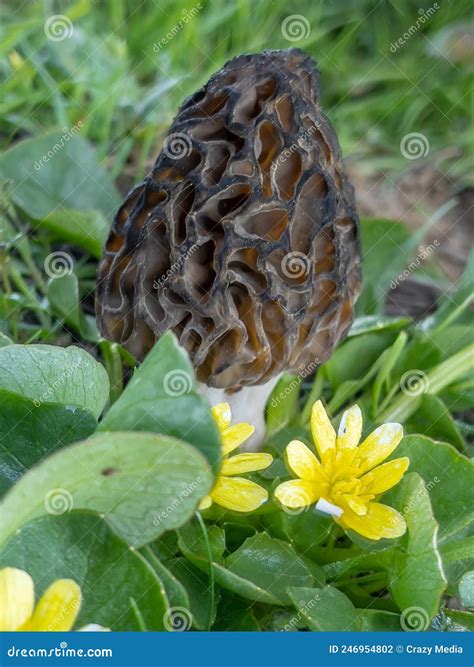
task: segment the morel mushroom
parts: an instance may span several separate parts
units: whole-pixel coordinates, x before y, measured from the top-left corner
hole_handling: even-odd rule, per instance
[[[358,225],[352,189],[344,173],[337,136],[320,108],[318,74],[312,59],[297,48],[239,56],[228,62],[207,84],[184,102],[171,127],[151,174],[129,194],[116,216],[99,266],[97,311],[99,327],[103,335],[125,345],[138,359],[143,358],[159,335],[171,328],[191,356],[198,379],[207,387],[220,389],[206,392],[213,402],[232,399],[236,420],[256,420],[243,411],[254,408],[263,416],[264,401],[283,370],[299,373],[312,370],[329,358],[336,343],[345,335],[351,323],[353,305],[360,288]]]

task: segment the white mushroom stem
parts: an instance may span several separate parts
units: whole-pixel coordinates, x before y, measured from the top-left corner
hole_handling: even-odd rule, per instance
[[[255,431],[251,438],[242,446],[241,451],[258,451],[262,449],[264,443],[265,429],[265,405],[280,376],[276,376],[265,384],[243,387],[239,390],[229,393],[225,389],[210,387],[198,381],[197,387],[200,394],[213,406],[222,402],[230,403],[232,415],[232,423],[248,422],[255,427]]]

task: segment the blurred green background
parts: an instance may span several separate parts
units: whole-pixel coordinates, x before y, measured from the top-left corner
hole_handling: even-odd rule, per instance
[[[409,132],[421,132],[429,137],[432,161],[455,160],[456,175],[467,177],[469,171],[466,156],[474,138],[470,126],[472,103],[469,81],[472,74],[473,39],[471,3],[466,0],[435,3],[406,0],[376,2],[372,0],[299,1],[267,0],[158,0],[134,1],[118,0],[63,2],[19,1],[2,3],[1,74],[4,79],[1,101],[1,140],[3,149],[23,136],[34,136],[56,127],[71,127],[82,119],[84,126],[81,133],[97,145],[100,156],[117,177],[128,165],[137,181],[145,171],[147,160],[156,156],[161,137],[183,99],[208,79],[228,58],[243,52],[298,46],[314,56],[320,68],[322,104],[336,127],[346,158],[358,161],[366,169],[380,168],[402,169],[407,164],[399,150],[400,137]],[[59,24],[55,41],[45,38],[45,22],[56,13],[71,20],[63,35]],[[281,30],[285,18],[296,15],[292,34],[285,38]],[[396,42],[408,34],[404,44]]]
[[[298,46],[314,56],[320,69],[322,105],[336,128],[357,194],[362,215],[373,217],[398,218],[417,228],[448,201],[454,192],[464,192],[473,184],[468,155],[472,154],[472,65],[474,50],[471,3],[466,0],[434,3],[405,0],[394,2],[365,0],[303,1],[263,0],[116,0],[67,2],[4,0],[0,8],[0,287],[0,317],[2,334],[22,342],[44,340],[66,344],[75,338],[96,344],[97,336],[93,320],[93,297],[97,259],[112,219],[124,193],[144,176],[159,152],[165,133],[180,104],[230,58],[238,53]],[[399,147],[404,138],[416,132],[427,142],[423,154],[413,161]],[[414,195],[400,211],[398,178],[407,172]],[[432,203],[432,191],[440,188],[438,177],[426,177],[427,170],[450,180],[448,191]],[[442,235],[454,238],[456,225],[470,206],[466,206]],[[445,287],[443,275],[435,271],[434,276]],[[411,253],[422,235],[410,242]],[[415,166],[419,177],[411,177]],[[394,236],[394,248],[401,245]],[[384,188],[392,187],[389,197]]]

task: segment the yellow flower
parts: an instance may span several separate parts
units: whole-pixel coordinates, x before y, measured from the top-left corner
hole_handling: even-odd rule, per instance
[[[35,608],[34,584],[30,575],[23,570],[7,567],[0,570],[0,631],[67,631],[71,629],[78,615],[81,603],[81,589],[72,579],[59,579],[52,583],[42,596]]]
[[[401,479],[408,467],[409,459],[405,456],[380,465],[396,448],[403,436],[403,430],[401,424],[387,423],[377,428],[359,445],[362,429],[362,413],[356,404],[343,414],[337,436],[322,404],[319,400],[312,408],[311,421],[312,436],[319,458],[303,443],[296,440],[289,443],[286,450],[287,464],[299,479],[282,483],[275,489],[275,496],[284,506],[295,509],[316,503],[316,509],[332,515],[338,524],[354,531],[369,539],[395,538],[404,534],[406,530],[405,520],[395,509],[375,501],[379,495],[396,485]]]
[[[247,423],[231,425],[231,411],[229,403],[221,403],[212,408],[212,415],[219,429],[221,438],[223,463],[220,473],[209,495],[204,497],[199,505],[199,509],[207,509],[213,502],[227,509],[242,512],[250,512],[261,506],[268,498],[268,493],[264,488],[254,482],[234,475],[266,469],[273,461],[272,455],[265,453],[246,453],[238,454],[229,458],[229,454],[246,441],[254,432],[254,427]]]

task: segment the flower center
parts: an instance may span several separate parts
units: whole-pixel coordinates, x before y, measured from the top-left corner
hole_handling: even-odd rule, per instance
[[[350,509],[358,515],[363,517],[367,512],[367,503],[375,497],[371,494],[364,493],[364,484],[359,480],[360,471],[358,462],[356,460],[356,449],[338,451],[330,454],[323,465],[323,470],[327,487],[327,491],[324,496],[327,501],[343,509]]]

